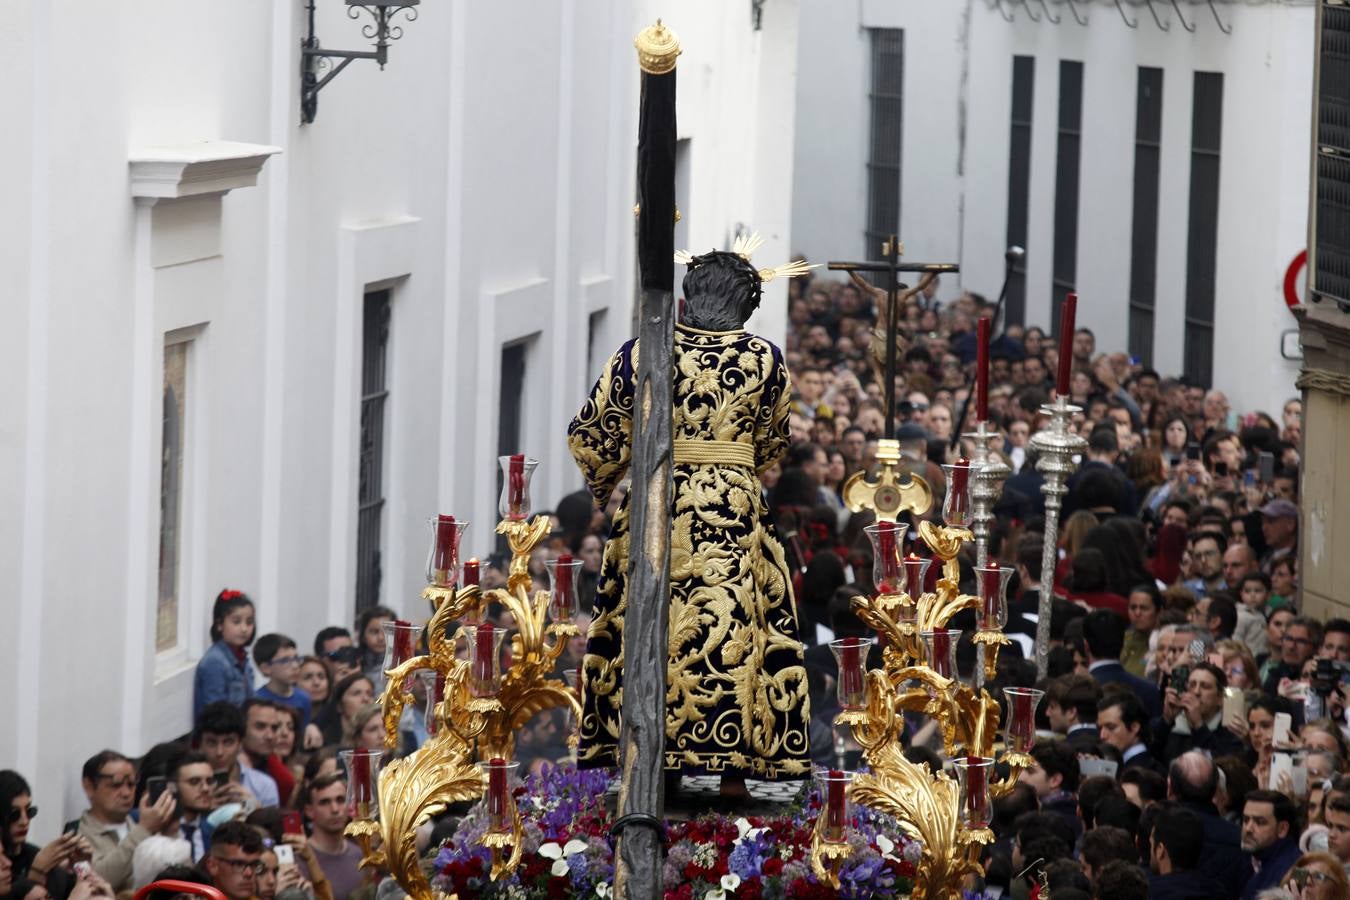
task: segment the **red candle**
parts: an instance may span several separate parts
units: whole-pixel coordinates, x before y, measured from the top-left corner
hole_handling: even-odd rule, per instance
[[[437,520],[435,547],[435,557],[432,568],[438,572],[453,573],[457,565],[456,521],[452,515],[438,515]]]
[[[491,622],[485,622],[477,627],[476,638],[476,651],[473,663],[473,678],[481,685],[489,685],[493,682],[495,646],[495,628]]]
[[[842,691],[846,697],[854,698],[863,692],[863,682],[862,659],[861,654],[864,641],[859,638],[848,638],[841,648],[840,661],[840,675]]]
[[[1034,744],[1034,695],[1023,693],[1009,694],[1012,715],[1007,730],[1007,736],[1015,752],[1024,752]]]
[[[967,520],[969,513],[969,488],[970,462],[967,458],[961,457],[950,468],[950,482],[948,486],[948,502],[944,510],[947,515],[948,522],[954,521],[961,523]]]
[[[982,422],[988,420],[988,388],[989,368],[990,318],[981,316],[977,324],[977,359],[976,382],[976,407],[977,421]]]
[[[505,761],[500,758],[492,758],[489,763],[488,810],[490,818],[493,824],[499,826],[505,818],[507,801],[506,776],[506,768]]]
[[[917,600],[924,592],[924,578],[928,567],[925,560],[910,552],[904,563],[906,571],[906,591],[912,600]]]
[[[435,676],[434,685],[431,693],[430,702],[435,709],[444,701],[445,673],[437,671]],[[438,716],[432,714],[427,717],[426,726],[429,736],[435,736],[438,731]]]
[[[985,768],[980,764],[984,761],[978,756],[967,756],[966,778],[967,812],[969,823],[972,827],[984,827],[988,822]]]
[[[358,749],[351,757],[351,776],[353,784],[353,800],[357,807],[356,815],[360,818],[368,817],[361,805],[370,803],[374,800],[371,782],[371,751]]]
[[[1000,597],[1001,571],[995,559],[990,559],[985,566],[976,570],[979,580],[979,590],[984,613],[987,619],[997,619],[1000,612]]]
[[[416,654],[413,640],[414,633],[410,622],[403,620],[394,620],[394,657],[392,662],[393,666],[397,666],[410,659]]]
[[[480,564],[478,558],[472,558],[464,564],[463,580],[466,587],[470,585],[477,586],[480,584]]]
[[[882,576],[882,584],[876,585],[879,593],[893,593],[898,587],[899,571],[896,564],[899,554],[897,547],[897,536],[898,528],[895,522],[880,521],[877,530],[877,548]]]
[[[827,798],[827,827],[836,834],[846,826],[846,805],[845,790],[846,784],[842,772],[838,770],[830,770],[828,779]]]
[[[1072,292],[1067,294],[1062,306],[1062,312],[1059,342],[1059,363],[1056,384],[1057,395],[1068,397],[1069,393],[1073,359],[1072,349],[1076,315],[1077,294]]]
[[[560,601],[564,598],[570,601],[573,591],[573,573],[572,569],[573,557],[567,553],[562,553],[557,559],[555,569],[555,591]]]
[[[509,461],[509,489],[508,502],[513,515],[519,514],[524,506],[525,476],[525,468],[524,464],[525,458],[523,454],[512,454]]]
[[[946,678],[954,677],[950,665],[950,651],[951,647],[949,634],[947,630],[937,630],[932,633],[932,654],[933,658],[930,662],[930,667],[938,674]]]

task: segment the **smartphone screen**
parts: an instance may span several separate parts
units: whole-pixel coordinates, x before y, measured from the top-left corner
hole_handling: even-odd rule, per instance
[[[287,866],[295,864],[293,847],[285,844],[277,844],[272,848],[275,855],[280,866]]]
[[[230,774],[228,770],[214,772],[214,784],[216,788],[224,787],[230,783]]]
[[[166,778],[162,776],[150,776],[146,782],[146,793],[150,804],[152,805],[158,801],[167,788]]]
[[[1268,485],[1273,482],[1273,473],[1274,463],[1273,454],[1268,451],[1262,451],[1259,455],[1259,464],[1258,462],[1261,483]]]
[[[1214,472],[1217,477],[1227,477],[1229,474],[1229,468],[1227,463],[1223,461],[1216,461],[1214,464]]]
[[[1195,442],[1187,443],[1186,454],[1187,459],[1197,461],[1201,458],[1200,454],[1201,450],[1200,444]]]

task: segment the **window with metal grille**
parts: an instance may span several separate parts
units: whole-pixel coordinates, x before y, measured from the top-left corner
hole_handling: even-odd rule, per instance
[[[386,386],[387,350],[391,313],[391,290],[385,289],[365,294],[363,315],[357,544],[356,612],[360,612],[379,604],[382,578],[382,518],[385,501],[383,493],[383,472],[388,392]]]
[[[1152,365],[1153,338],[1155,318],[1157,247],[1163,72],[1161,68],[1139,67],[1137,85],[1134,177],[1133,188],[1128,348],[1131,355],[1137,357],[1146,365]]]
[[[163,367],[159,550],[155,637],[157,653],[170,650],[178,645],[181,578],[184,472],[187,430],[187,390],[190,340],[165,345]]]
[[[1067,294],[1076,290],[1077,232],[1079,213],[1079,177],[1080,163],[1083,63],[1061,59],[1059,71],[1058,119],[1052,274],[1052,293],[1051,326],[1061,344],[1072,340],[1072,335],[1058,336],[1061,306]]]
[[[1006,240],[1006,245],[1026,247],[1028,222],[1035,59],[1029,56],[1013,56],[1012,88]],[[1026,278],[1025,257],[1014,263],[1009,275],[1006,302],[1005,323],[1025,323]]]
[[[1350,306],[1350,9],[1325,2],[1320,8],[1317,71],[1316,177],[1313,245],[1309,260],[1312,271],[1312,298],[1315,303],[1325,298],[1333,299],[1345,309]]]
[[[865,259],[878,254],[884,241],[899,230],[900,218],[903,91],[903,29],[869,29],[871,48],[870,132],[869,153],[867,168],[868,214],[865,233]]]
[[[1219,73],[1194,72],[1193,106],[1186,276],[1186,292],[1183,371],[1192,384],[1210,387],[1212,372],[1217,238],[1223,86],[1223,75]]]

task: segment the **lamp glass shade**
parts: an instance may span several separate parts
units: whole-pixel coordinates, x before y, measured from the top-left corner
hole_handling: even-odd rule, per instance
[[[969,829],[979,829],[988,828],[992,820],[992,802],[990,794],[990,779],[993,773],[994,759],[989,757],[968,756],[954,760],[960,795],[960,816],[963,826]]]
[[[339,756],[347,774],[347,786],[346,801],[348,816],[358,820],[373,820],[378,818],[379,810],[377,788],[382,751],[359,748],[340,751]]]
[[[518,762],[495,758],[487,761],[479,762],[478,766],[483,770],[487,783],[484,799],[488,814],[488,830],[497,833],[509,831],[514,813],[514,801],[508,782],[519,766]]]
[[[469,685],[474,697],[493,697],[499,692],[501,677],[501,646],[507,630],[485,621],[482,625],[462,625],[466,636],[470,671]]]
[[[426,565],[426,583],[442,587],[452,587],[459,583],[461,568],[459,557],[461,540],[469,524],[467,521],[456,520],[454,516],[442,514],[430,517],[428,521],[431,529],[431,542]]]
[[[904,537],[908,526],[901,523],[881,521],[863,528],[873,549],[873,582],[877,595],[894,595],[902,593],[905,588],[903,558]]]
[[[956,647],[961,631],[953,629],[939,629],[939,630],[920,632],[920,637],[924,647],[927,665],[940,676],[954,680],[959,677],[956,662]]]
[[[1014,570],[1010,567],[1001,567],[992,560],[984,566],[976,567],[975,571],[978,597],[980,601],[979,612],[979,630],[989,632],[1001,631],[1007,625],[1008,615],[1007,590],[1009,582]]]
[[[969,527],[973,522],[973,509],[971,491],[971,478],[976,469],[965,459],[958,459],[956,463],[942,466],[947,482],[943,508],[944,521],[948,526]]]
[[[1009,752],[1029,753],[1036,743],[1036,732],[1035,717],[1036,711],[1045,692],[1034,688],[1006,687],[1003,691],[1005,705],[1004,734],[1006,748]]]
[[[582,559],[563,554],[556,559],[545,562],[550,584],[549,617],[553,622],[561,624],[574,624],[579,612],[578,593],[578,586],[582,565]]]
[[[871,648],[871,640],[861,637],[847,637],[830,641],[829,646],[836,660],[838,669],[838,677],[836,681],[837,699],[841,709],[858,709],[866,705],[866,681],[865,677],[867,656]]]
[[[819,814],[824,819],[824,836],[827,841],[838,843],[846,841],[849,824],[852,818],[852,806],[847,796],[847,788],[856,775],[855,771],[831,769],[815,769],[814,778],[821,793],[822,807]]]
[[[526,457],[522,453],[498,457],[503,477],[503,486],[499,501],[499,514],[503,520],[522,520],[528,518],[532,508],[530,498],[530,481],[540,461]]]

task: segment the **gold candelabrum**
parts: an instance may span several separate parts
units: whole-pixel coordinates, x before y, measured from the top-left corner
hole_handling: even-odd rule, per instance
[[[427,652],[399,661],[386,671],[387,681],[381,699],[388,751],[396,748],[402,711],[416,700],[407,687],[420,670],[432,671],[444,694],[429,715],[429,740],[412,755],[389,762],[378,777],[378,818],[357,816],[346,829],[363,850],[362,868],[385,867],[414,900],[431,900],[435,895],[415,849],[417,829],[452,803],[488,797],[489,828],[482,841],[492,851],[491,880],[507,878],[521,861],[522,829],[518,811],[506,785],[502,762],[513,759],[515,732],[542,710],[567,707],[578,722],[582,710],[576,691],[551,675],[569,637],[579,634],[575,623],[549,620],[550,592],[538,591],[531,599],[530,552],[551,530],[548,518],[506,518],[495,529],[506,536],[512,555],[506,589],[481,590],[477,585],[431,584],[422,593],[435,609],[426,629]],[[450,632],[454,622],[483,620],[490,603],[503,605],[513,621],[509,667],[498,676],[492,659],[493,691],[487,693],[473,663],[455,651],[459,640],[466,635],[466,626]]]
[[[1000,705],[986,690],[961,683],[954,667],[956,633],[945,629],[950,618],[963,610],[976,609],[979,622],[973,641],[983,647],[984,680],[993,679],[1000,647],[1005,644],[1007,567],[976,568],[980,597],[959,593],[960,565],[956,557],[964,543],[973,540],[969,479],[972,467],[964,459],[948,469],[948,496],[943,510],[948,526],[921,520],[918,533],[942,565],[935,592],[922,589],[928,562],[912,555],[902,560],[905,526],[894,523],[898,513],[908,510],[921,517],[931,504],[932,492],[918,475],[902,485],[889,454],[872,484],[889,493],[877,508],[878,524],[868,528],[878,554],[876,595],[855,598],[853,606],[860,619],[880,636],[882,668],[855,674],[851,697],[843,652],[832,644],[841,661],[839,726],[850,727],[867,769],[851,775],[841,787],[848,800],[894,818],[903,832],[923,845],[912,898],[960,898],[965,877],[984,874],[979,859],[982,847],[994,838],[989,826],[992,800],[1011,792],[1021,771],[1034,763],[1028,752],[1034,740],[1034,711],[1042,692],[1026,689],[1004,691],[1009,710],[1004,751],[995,760],[995,742],[1001,727]],[[829,796],[814,828],[811,863],[818,878],[837,888],[840,869],[850,853],[846,829]],[[924,713],[938,722],[946,755],[954,758],[957,777],[911,762],[903,755],[904,712]],[[992,777],[996,760],[1008,766],[1005,778]],[[855,508],[871,507],[858,495]]]

